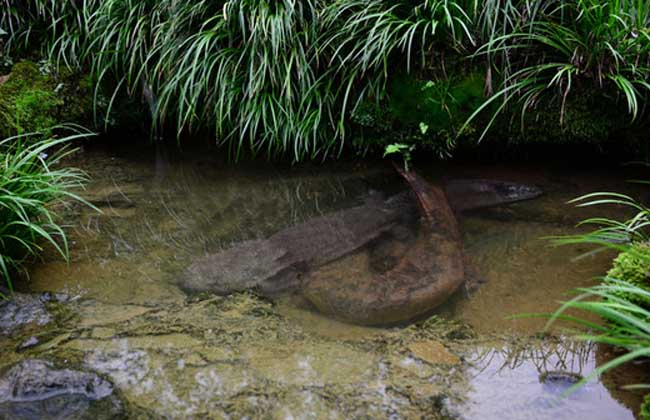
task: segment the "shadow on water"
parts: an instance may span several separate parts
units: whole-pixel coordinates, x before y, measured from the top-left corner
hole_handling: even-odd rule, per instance
[[[572,172],[541,167],[524,169],[450,165],[425,174],[434,180],[440,172],[451,178],[491,178],[537,184],[546,192],[537,200],[466,213],[459,220],[469,260],[487,281],[478,291],[469,295],[461,291],[432,318],[388,329],[353,326],[321,316],[295,295],[269,302],[249,295],[188,297],[176,284],[176,278],[197,256],[225,249],[242,240],[261,238],[314,216],[357,205],[371,194],[390,194],[402,188],[398,178],[383,165],[345,163],[284,169],[255,162],[234,167],[198,154],[180,160],[154,159],[152,154],[88,149],[72,162],[89,172],[93,180],[83,196],[102,210],[102,215],[78,206],[66,211],[71,227],[71,265],[47,258],[31,270],[31,290],[61,292],[80,297],[73,302],[75,315],[28,354],[73,360],[110,378],[132,406],[158,416],[219,418],[223,414],[284,418],[413,417],[487,419],[633,418],[640,395],[619,389],[634,374],[620,373],[612,381],[592,379],[586,387],[565,400],[556,398],[565,385],[562,378],[541,380],[543,373],[566,372],[584,376],[592,372],[603,351],[588,344],[562,339],[534,339],[544,322],[536,319],[507,319],[515,313],[552,312],[570,289],[591,284],[607,269],[612,255],[591,254],[583,247],[552,248],[541,237],[569,233],[577,221],[591,214],[564,204],[579,194],[597,190],[638,191],[609,172]],[[24,357],[15,352],[8,355],[5,364]],[[607,209],[616,216],[621,209]]]

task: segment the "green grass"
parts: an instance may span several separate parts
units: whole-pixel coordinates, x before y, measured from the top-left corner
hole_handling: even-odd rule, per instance
[[[22,269],[24,264],[40,254],[46,244],[52,246],[64,259],[68,259],[68,244],[65,232],[57,216],[57,205],[66,205],[70,200],[86,203],[74,191],[82,188],[88,177],[81,171],[71,168],[61,167],[61,160],[72,151],[68,146],[72,140],[87,136],[87,134],[76,134],[66,137],[50,139],[39,139],[38,134],[7,138],[0,142],[0,221],[0,276],[10,291],[13,291],[13,279],[15,274]]]
[[[478,10],[476,1],[429,0],[412,2],[315,0],[158,1],[136,0],[82,0],[75,2],[60,2],[52,0],[5,0],[9,7],[0,12],[0,27],[9,33],[9,46],[42,44],[52,61],[60,65],[89,67],[95,80],[113,87],[113,100],[121,93],[147,99],[156,127],[174,128],[175,134],[210,129],[221,144],[228,144],[234,157],[244,153],[291,156],[296,160],[337,155],[349,137],[348,122],[355,109],[365,100],[379,102],[384,99],[389,69],[397,64],[406,70],[422,67],[432,49],[462,51],[464,43],[472,43],[472,15]]]
[[[564,124],[567,99],[572,95],[579,95],[588,90],[600,90],[602,99],[610,103],[612,107],[623,105],[633,121],[643,114],[650,90],[650,4],[644,1],[632,0],[618,0],[605,2],[598,0],[566,0],[557,2],[525,2],[533,6],[530,15],[518,16],[510,31],[494,32],[478,50],[475,56],[485,57],[491,62],[499,63],[495,68],[501,75],[500,89],[482,108],[490,108],[492,102],[503,101],[497,113],[507,106],[517,105],[521,110],[523,122],[525,114],[546,103],[555,101],[560,103],[559,122]],[[477,116],[484,109],[480,109],[473,117]]]
[[[641,121],[650,90],[650,3],[637,0],[600,1],[596,0],[484,0],[228,0],[100,0],[6,0],[0,13],[0,29],[7,33],[7,48],[42,45],[53,62],[71,67],[81,66],[92,70],[93,79],[113,89],[114,99],[121,93],[147,100],[157,128],[165,127],[179,133],[210,129],[218,141],[229,146],[234,157],[244,152],[291,156],[296,160],[336,155],[350,138],[350,118],[363,102],[386,102],[386,84],[399,73],[409,72],[434,82],[448,78],[447,72],[476,68],[485,73],[486,101],[457,132],[461,135],[472,122],[487,130],[500,112],[520,110],[523,116],[551,104],[558,105],[558,122],[564,125],[569,98],[593,91],[614,109],[622,105],[630,120]]]
[[[597,192],[580,197],[569,202],[584,207],[614,205],[632,210],[632,216],[623,221],[606,218],[591,218],[581,222],[580,226],[596,227],[587,233],[552,239],[557,244],[588,244],[595,245],[602,249],[613,249],[621,252],[612,269],[599,285],[587,288],[577,289],[578,295],[565,303],[550,317],[547,328],[558,320],[570,321],[589,333],[581,332],[576,334],[577,338],[603,344],[615,346],[625,349],[626,353],[598,367],[590,377],[596,376],[631,360],[650,357],[650,280],[648,268],[650,264],[650,253],[648,249],[650,225],[650,209],[633,198],[623,194],[607,192]],[[604,323],[596,323],[586,320],[578,315],[566,315],[569,310],[598,315]],[[576,386],[583,384],[590,378],[586,378]],[[621,278],[611,277],[618,274]],[[646,181],[637,181],[647,185]]]
[[[626,353],[598,367],[593,373],[578,384],[579,387],[588,380],[609,370],[635,359],[650,357],[650,312],[646,306],[634,302],[650,302],[650,290],[639,287],[623,280],[604,278],[605,283],[588,288],[578,289],[579,295],[563,304],[550,318],[547,329],[558,320],[568,321],[589,331],[589,333],[575,333],[574,336],[579,339],[619,347],[625,349]],[[585,312],[599,316],[605,322],[601,324],[588,321],[578,316],[565,314],[569,310],[575,310]]]

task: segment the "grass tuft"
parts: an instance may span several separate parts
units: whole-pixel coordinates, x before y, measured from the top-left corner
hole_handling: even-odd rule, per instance
[[[67,146],[75,139],[87,137],[87,133],[78,133],[63,138],[40,139],[38,134],[23,135],[0,140],[0,220],[4,221],[0,227],[0,276],[10,291],[13,291],[13,278],[26,262],[39,254],[45,244],[51,245],[66,261],[69,255],[67,239],[63,228],[59,223],[56,206],[60,204],[66,205],[70,200],[88,204],[73,191],[83,187],[88,177],[81,171],[71,168],[60,167],[61,160],[73,151]]]

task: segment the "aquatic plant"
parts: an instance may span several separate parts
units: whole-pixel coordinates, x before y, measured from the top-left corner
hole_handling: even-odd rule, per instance
[[[57,216],[59,211],[58,204],[67,204],[70,200],[88,204],[75,193],[87,180],[87,176],[81,171],[71,168],[59,167],[62,159],[73,151],[68,146],[71,141],[89,135],[78,132],[67,137],[47,139],[39,138],[37,134],[10,137],[0,141],[0,218],[3,222],[0,226],[0,276],[9,289],[13,292],[13,276],[31,258],[36,257],[44,248],[47,243],[60,254],[64,259],[68,259],[68,244],[64,230]]]

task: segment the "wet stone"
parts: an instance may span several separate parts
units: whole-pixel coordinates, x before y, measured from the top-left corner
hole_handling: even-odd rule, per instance
[[[26,360],[9,369],[0,379],[0,418],[23,419],[116,418],[122,410],[119,402],[113,395],[113,387],[111,383],[95,374],[67,369],[57,369],[49,362],[41,360]]]
[[[47,324],[52,320],[46,309],[45,302],[49,299],[43,296],[20,294],[16,293],[10,301],[0,302],[0,334],[9,334],[13,332],[17,329],[29,325],[36,325],[41,326]]]
[[[581,375],[573,372],[563,371],[549,371],[541,374],[539,379],[546,391],[555,394],[561,394],[569,389],[583,379]]]
[[[438,364],[453,365],[457,365],[461,363],[459,357],[453,354],[440,343],[435,341],[421,341],[409,344],[408,349],[415,357],[421,360],[434,365]]]

